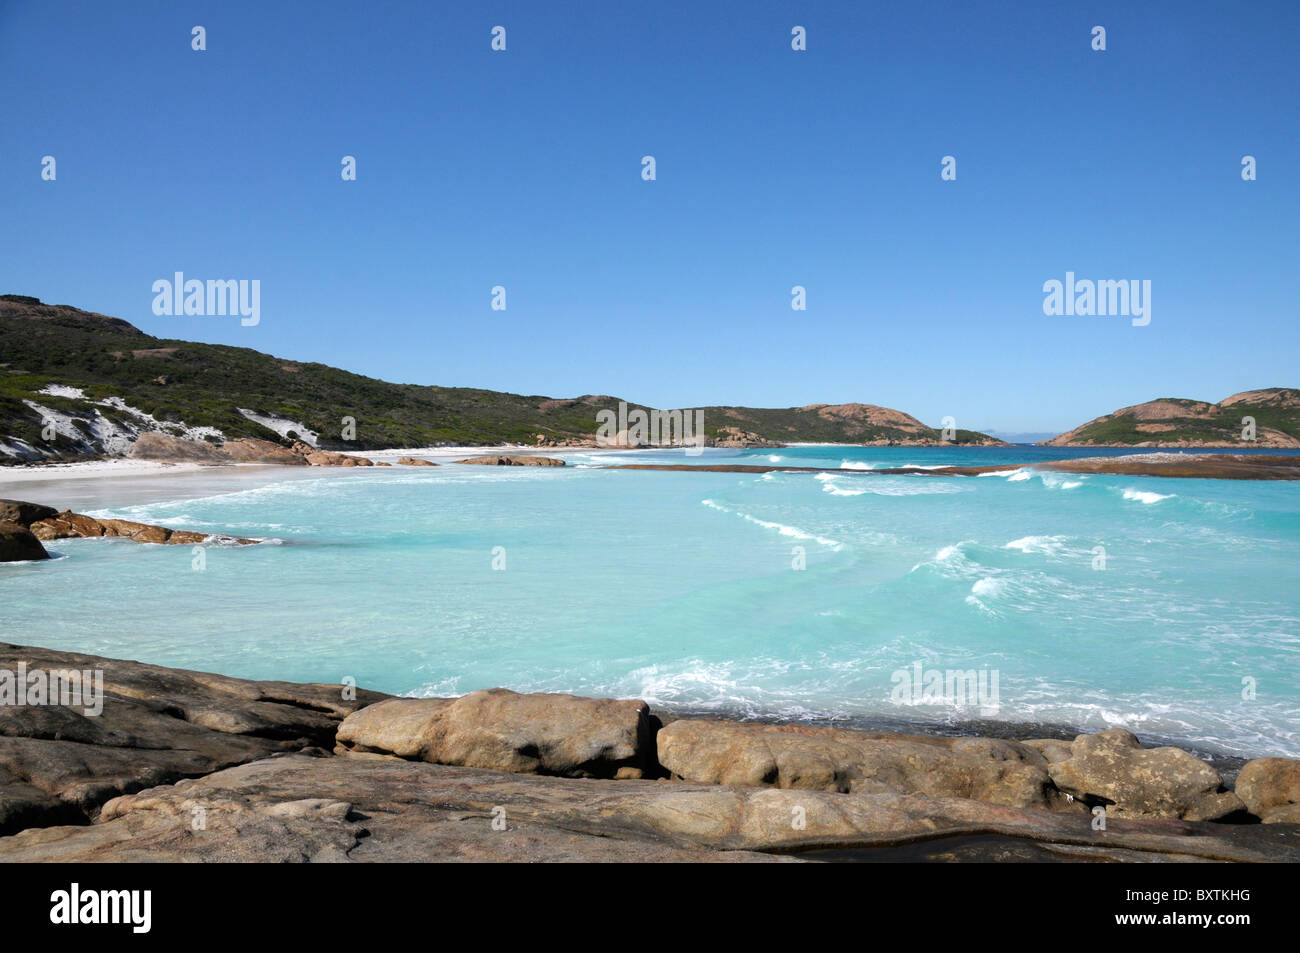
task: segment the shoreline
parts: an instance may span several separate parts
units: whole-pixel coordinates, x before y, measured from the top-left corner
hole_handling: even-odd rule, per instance
[[[1106,475],[1243,480],[1300,480],[1300,454],[1242,454],[1179,452],[1146,452],[1108,456],[965,466],[928,465],[867,469],[769,464],[706,464],[635,463],[607,464],[597,469],[683,472],[770,473],[833,473],[860,476],[897,476],[966,477],[1014,471],[1018,469]],[[113,457],[91,460],[0,465],[0,484],[110,477],[129,477],[264,470],[291,471],[303,468],[268,462],[231,462],[209,463]],[[536,448],[497,445],[394,449],[379,451],[339,451],[339,455],[394,466],[401,457],[416,457],[445,465],[467,455],[516,453]],[[561,460],[570,455],[622,456],[658,448],[548,448],[543,456]],[[809,445],[799,446],[827,446],[877,449],[860,445]],[[310,468],[314,470],[336,470],[340,467],[328,465]]]

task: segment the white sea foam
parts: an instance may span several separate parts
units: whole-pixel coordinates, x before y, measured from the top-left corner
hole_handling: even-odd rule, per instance
[[[1146,491],[1129,488],[1125,488],[1122,494],[1123,499],[1133,501],[1137,501],[1148,505],[1156,503],[1166,499],[1172,498],[1175,494],[1161,494],[1150,491]]]
[[[1016,550],[1028,554],[1037,554],[1058,555],[1062,550],[1066,536],[1027,536],[1006,543],[1003,548]]]
[[[848,489],[842,488],[833,483],[829,482],[823,485],[823,491],[835,496],[860,496],[869,492],[866,488]]]
[[[778,531],[781,535],[798,539],[812,540],[824,545],[838,550],[843,545],[839,541],[825,537],[788,525],[761,519],[720,505],[709,499],[701,501],[703,505],[719,511],[737,516],[756,525]]]
[[[871,470],[876,468],[876,464],[866,462],[843,460],[840,465],[840,469],[857,470]]]
[[[995,598],[999,596],[1005,591],[1006,583],[995,577],[983,577],[976,581],[972,586],[967,600],[987,598]]]
[[[814,478],[824,483],[823,491],[836,496],[859,496],[865,494],[899,497],[922,495],[941,495],[965,492],[963,488],[953,483],[927,479],[915,479],[904,476],[896,478],[881,477],[861,478],[849,478],[847,485],[839,482],[842,478],[841,474],[819,473]]]

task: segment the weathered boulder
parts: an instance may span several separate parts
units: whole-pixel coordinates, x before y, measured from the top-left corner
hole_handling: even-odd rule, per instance
[[[27,527],[15,522],[0,521],[0,562],[10,562],[40,560],[51,558],[38,538]]]
[[[804,725],[770,725],[681,718],[661,728],[656,739],[659,763],[676,778],[697,782],[848,793],[910,793],[969,798],[1007,806],[1073,809],[1054,789],[1041,754],[1014,741],[979,738],[943,738]]]
[[[359,711],[345,719],[337,734],[339,753],[377,753],[407,759],[516,772],[530,772],[575,777],[638,778],[653,767],[653,731],[645,702],[585,698],[561,694],[521,694],[499,688],[477,691],[456,699],[392,699]]]
[[[398,465],[413,466],[436,466],[439,465],[431,461],[419,458],[415,458],[408,456],[403,456],[397,460]]]
[[[171,531],[165,528],[126,520],[108,518],[99,521],[105,529],[104,535],[130,538],[138,542],[161,544],[166,543],[171,535]]]
[[[380,693],[357,691],[357,701],[344,700],[342,685],[297,685],[280,682],[256,682],[94,656],[0,643],[0,670],[11,673],[26,672],[29,681],[38,679],[34,673],[83,672],[81,698],[60,695],[60,704],[19,704],[15,698],[0,706],[0,834],[35,825],[86,822],[111,797],[307,746],[332,747],[336,726],[353,709],[384,698]]]
[[[1251,761],[1242,767],[1236,782],[1235,791],[1244,803],[1248,811],[1266,823],[1285,823],[1300,824],[1300,760],[1280,758],[1263,758]]]
[[[297,440],[293,445],[293,451],[304,459],[309,465],[316,466],[369,467],[374,465],[370,459],[363,457],[358,457],[332,451],[317,449]]]
[[[33,523],[31,527],[33,533],[39,538],[45,540],[53,540],[67,538],[91,538],[106,535],[106,527],[97,519],[65,510],[50,518],[43,519]]]
[[[962,799],[890,794],[859,795],[632,780],[570,779],[386,759],[338,758],[285,754],[223,770],[203,778],[145,790],[107,802],[96,823],[28,831],[0,839],[0,861],[335,861],[386,862],[464,861],[785,861],[823,858],[805,851],[889,852],[901,844],[998,837],[1012,844],[1031,845],[1057,860],[1297,861],[1300,845],[1281,828],[1158,820],[1112,820],[1105,831],[1092,831],[1088,816],[1016,809]]]
[[[227,442],[221,448],[232,462],[245,463],[302,466],[308,465],[304,456],[273,442],[256,438],[243,438]]]
[[[33,522],[57,516],[57,512],[55,508],[38,504],[14,500],[0,499],[0,523],[8,522],[29,528]]]
[[[1131,732],[1121,729],[1111,729],[1096,733],[1078,736],[1070,745],[1070,758],[1050,762],[1047,769],[1058,788],[1089,805],[1104,805],[1108,815],[1118,817],[1164,817],[1191,820],[1216,820],[1243,809],[1242,799],[1224,788],[1222,778],[1212,767],[1186,751],[1172,747],[1145,749]]]
[[[1023,744],[1040,752],[1049,763],[1068,759],[1072,755],[1071,741],[1062,739],[1026,739]]]
[[[220,448],[201,440],[189,440],[157,432],[146,432],[139,435],[128,454],[132,458],[164,462],[191,462],[207,464],[230,463],[229,457]]]
[[[503,466],[534,466],[561,467],[565,466],[565,462],[559,459],[537,456],[497,455],[472,457],[454,462],[462,464],[469,464]]]

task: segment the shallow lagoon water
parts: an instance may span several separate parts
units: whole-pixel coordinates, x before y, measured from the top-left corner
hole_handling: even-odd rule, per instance
[[[349,675],[364,686],[401,694],[446,695],[487,687],[645,698],[654,705],[743,716],[928,723],[986,718],[1098,728],[1124,725],[1142,736],[1239,754],[1300,755],[1300,487],[1292,483],[1165,479],[1022,472],[970,478],[870,475],[868,468],[983,464],[1100,454],[1044,448],[799,448],[762,451],[566,453],[567,468],[381,468],[354,470],[231,468],[171,476],[0,486],[0,494],[164,525],[273,539],[256,547],[207,547],[201,572],[189,547],[144,546],[117,539],[51,542],[52,562],[0,566],[0,617],[5,639],[252,678],[337,682]],[[896,704],[894,672],[986,669],[998,673],[998,704]],[[838,468],[835,474],[742,474],[603,470],[596,466],[620,462],[789,464]]]

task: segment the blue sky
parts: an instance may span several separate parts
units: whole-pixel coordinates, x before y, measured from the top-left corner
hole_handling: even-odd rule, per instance
[[[1164,395],[1216,400],[1246,388],[1298,385],[1300,235],[1300,4],[1286,2],[624,3],[75,3],[0,0],[0,289],[121,316],[156,335],[239,345],[403,382],[474,386],[556,396],[603,392],[666,407],[868,401],[978,429],[1057,432],[1117,407]],[[261,324],[246,328],[230,317],[155,317],[151,284],[178,271],[189,277],[261,280]],[[1042,283],[1070,271],[1081,277],[1152,281],[1152,323],[1134,328],[1125,317],[1044,316]],[[940,181],[941,156],[957,157],[957,181]],[[789,49],[793,25],[807,27],[807,52]],[[490,51],[494,25],[507,27],[507,52]],[[357,157],[357,181],[340,180],[342,156]],[[1259,180],[1242,182],[1239,163],[1255,155]],[[792,286],[807,287],[807,311],[790,309]],[[642,181],[640,158],[655,155],[658,180]],[[207,51],[190,50],[193,25],[207,28]],[[507,311],[490,309],[492,286],[507,288]],[[1108,50],[1092,51],[1090,30],[1105,25]],[[56,157],[57,180],[41,181],[42,156]]]

